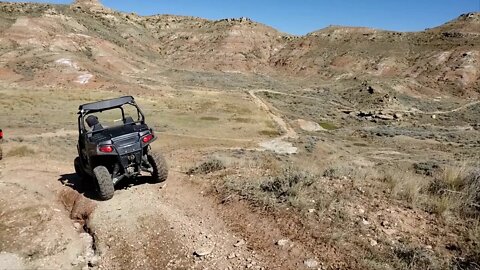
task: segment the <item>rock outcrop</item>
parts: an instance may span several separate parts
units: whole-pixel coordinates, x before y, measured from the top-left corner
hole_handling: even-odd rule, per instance
[[[77,0],[72,4],[75,6],[92,6],[101,7],[103,6],[99,0]]]

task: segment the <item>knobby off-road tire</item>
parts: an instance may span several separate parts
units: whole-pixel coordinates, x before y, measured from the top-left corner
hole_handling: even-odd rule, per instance
[[[166,181],[168,176],[168,167],[165,159],[162,154],[158,153],[151,153],[147,155],[147,157],[148,161],[152,167],[153,170],[151,178],[151,182],[154,183],[160,183]]]
[[[74,160],[74,165],[75,171],[78,176],[84,180],[88,180],[90,178],[84,170],[82,166],[81,167],[81,162],[80,157],[76,157]]]
[[[99,199],[104,200],[108,200],[112,198],[114,194],[114,186],[111,175],[110,174],[107,168],[103,166],[98,166],[93,170],[97,183],[98,193]]]

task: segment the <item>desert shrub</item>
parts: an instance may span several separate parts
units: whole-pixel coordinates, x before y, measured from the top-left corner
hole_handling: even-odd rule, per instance
[[[7,155],[7,156],[12,157],[24,157],[29,156],[35,153],[35,151],[27,146],[23,145],[21,146],[15,147],[10,150]]]
[[[279,131],[275,130],[262,130],[258,132],[261,135],[272,137],[281,135],[281,133]]]
[[[214,158],[212,158],[204,162],[199,165],[192,168],[187,171],[187,174],[191,175],[198,174],[206,174],[222,170],[226,168],[224,164],[221,160]]]
[[[414,248],[404,245],[395,248],[394,251],[395,256],[399,259],[404,269],[439,269],[435,260],[429,253],[423,250],[418,248]]]
[[[206,116],[204,117],[199,118],[202,120],[209,121],[217,121],[221,120],[217,117]]]
[[[480,250],[466,256],[458,257],[453,258],[451,264],[450,269],[455,270],[476,270],[480,269]]]
[[[428,176],[433,176],[438,169],[440,168],[438,164],[434,162],[430,161],[426,162],[424,162],[414,163],[413,166],[417,174],[420,174]]]
[[[329,168],[325,170],[323,174],[323,177],[333,178],[337,177],[337,172],[335,168]]]
[[[239,123],[250,123],[254,122],[254,120],[250,118],[245,118],[239,117],[231,119]]]
[[[349,178],[353,177],[357,177],[358,168],[356,168],[348,164],[345,164],[339,165],[338,164],[328,168],[324,171],[322,175],[323,177],[332,178],[341,178],[345,177]]]
[[[288,200],[288,198],[297,196],[300,190],[304,187],[311,186],[314,182],[314,177],[309,173],[305,171],[290,166],[284,168],[279,174],[261,183],[260,187],[263,192],[270,194],[279,202],[284,202]]]
[[[266,176],[256,179],[244,179],[232,177],[227,178],[224,183],[225,188],[236,193],[249,201],[259,205],[268,206],[287,205],[299,208],[310,205],[315,201],[311,199],[315,198],[320,201],[316,196],[315,189],[312,185],[316,182],[316,176],[311,173],[293,166],[281,167],[270,176]]]

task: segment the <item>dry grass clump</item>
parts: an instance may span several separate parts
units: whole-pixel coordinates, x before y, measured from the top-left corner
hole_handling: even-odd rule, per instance
[[[389,185],[389,188],[393,197],[404,200],[415,205],[420,201],[421,192],[428,185],[428,181],[423,177],[417,175],[411,172],[394,171],[396,172],[387,172],[385,175],[383,180]]]
[[[7,156],[12,157],[24,157],[33,155],[35,152],[35,151],[27,146],[23,145],[22,146],[18,146],[11,149],[7,154]]]
[[[470,169],[464,165],[458,166],[448,166],[436,177],[429,183],[428,192],[432,197],[433,209],[436,213],[442,214],[448,211],[456,212],[468,216],[480,217],[480,169]]]
[[[388,185],[393,197],[404,200],[415,206],[419,206],[430,212],[442,215],[449,213],[457,213],[465,216],[474,217],[480,217],[480,170],[468,168],[465,164],[456,166],[446,166],[438,173],[432,177],[428,177],[410,172],[406,172],[398,171],[385,173],[383,179]]]
[[[222,161],[216,158],[210,158],[210,159],[204,162],[199,165],[192,168],[187,171],[186,173],[190,175],[201,174],[206,174],[222,170],[226,168],[226,167]]]

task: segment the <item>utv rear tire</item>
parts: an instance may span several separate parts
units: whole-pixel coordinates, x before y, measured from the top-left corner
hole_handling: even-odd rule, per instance
[[[96,180],[97,180],[98,194],[100,199],[103,200],[108,200],[112,198],[114,194],[114,186],[112,178],[107,168],[103,166],[98,166],[93,170]]]
[[[147,157],[148,161],[152,167],[153,170],[151,178],[151,182],[154,183],[160,183],[166,181],[168,176],[168,167],[165,159],[162,154],[158,153],[151,153],[147,155]]]
[[[81,162],[80,157],[76,157],[74,160],[74,165],[75,171],[78,176],[84,180],[86,180],[90,178],[84,170],[81,164]]]

